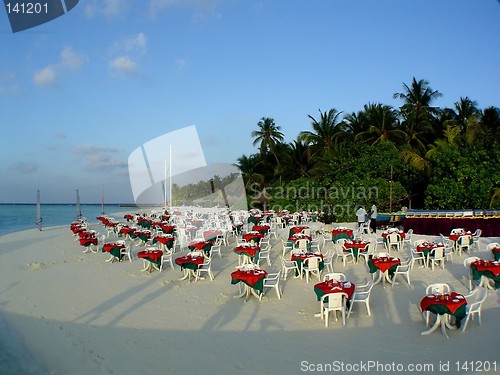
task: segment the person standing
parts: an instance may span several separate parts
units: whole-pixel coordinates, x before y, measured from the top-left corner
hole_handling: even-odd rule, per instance
[[[373,201],[372,206],[370,212],[370,228],[372,229],[373,233],[377,233],[376,232],[377,223],[376,225],[377,218],[377,208],[374,202]]]
[[[356,212],[357,217],[358,227],[360,227],[365,223],[366,219],[367,212],[363,206],[360,206]]]

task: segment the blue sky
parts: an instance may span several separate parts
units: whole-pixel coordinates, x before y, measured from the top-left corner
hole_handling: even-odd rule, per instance
[[[41,189],[43,202],[72,202],[78,188],[83,203],[100,202],[101,184],[105,188],[107,202],[133,202],[127,168],[128,156],[133,150],[152,139],[185,126],[196,125],[207,162],[234,163],[241,155],[255,152],[250,134],[261,117],[273,117],[290,142],[303,130],[311,129],[307,115],[334,108],[345,113],[361,110],[365,103],[379,102],[397,107],[402,103],[391,96],[414,78],[428,80],[431,87],[444,94],[435,105],[451,107],[462,95],[476,100],[480,108],[500,105],[500,2],[496,0],[286,0],[80,0],[79,4],[67,14],[41,26],[15,34],[11,31],[4,7],[0,12],[0,202],[34,202],[36,189]]]

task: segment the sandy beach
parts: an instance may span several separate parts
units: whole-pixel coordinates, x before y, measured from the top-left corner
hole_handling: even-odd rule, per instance
[[[326,364],[336,365],[339,370],[326,372],[348,373],[356,363],[361,366],[359,372],[397,374],[396,366],[417,366],[419,374],[446,372],[450,374],[472,373],[488,361],[492,366],[489,371],[476,371],[482,374],[500,373],[497,351],[500,316],[499,292],[491,289],[483,306],[481,326],[475,320],[470,322],[465,332],[449,330],[449,340],[438,331],[426,336],[420,336],[426,327],[418,308],[428,283],[447,282],[456,292],[468,293],[468,271],[462,263],[466,256],[454,256],[444,269],[413,268],[411,286],[403,279],[395,286],[374,285],[371,298],[372,315],[368,317],[363,303],[356,305],[345,327],[332,319],[328,328],[315,314],[320,310],[313,288],[315,283],[291,277],[281,283],[283,294],[281,301],[271,289],[262,300],[234,298],[238,293],[238,285],[231,285],[230,275],[239,261],[231,246],[223,246],[221,259],[216,255],[213,261],[214,281],[206,280],[191,283],[177,280],[183,275],[178,267],[160,272],[141,272],[142,260],[107,263],[108,253],[82,253],[82,247],[76,242],[67,225],[42,231],[30,230],[0,236],[0,310],[9,329],[18,339],[21,346],[47,374],[212,374],[295,374],[320,370]],[[334,270],[346,273],[350,281],[360,285],[372,278],[365,263],[343,265],[337,261]],[[280,271],[281,243],[272,238],[271,266],[264,267],[269,271]],[[492,254],[485,249],[488,242],[498,242],[500,238],[481,238],[480,251],[472,254],[491,260]],[[90,227],[105,234],[103,226],[95,223]],[[469,361],[469,371],[461,367],[465,361]],[[143,247],[133,246],[133,255]],[[36,370],[27,365],[24,373]],[[413,236],[417,239],[433,237]]]

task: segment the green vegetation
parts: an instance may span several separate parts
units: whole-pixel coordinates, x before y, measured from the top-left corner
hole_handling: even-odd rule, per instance
[[[260,151],[252,155],[240,157],[235,165],[239,167],[244,177],[250,206],[276,209],[325,211],[330,217],[341,221],[354,219],[355,206],[361,204],[368,208],[374,201],[381,212],[398,210],[402,207],[433,209],[500,208],[500,109],[496,107],[479,109],[476,102],[466,97],[459,98],[453,108],[441,108],[432,106],[441,93],[432,89],[427,81],[413,79],[410,85],[404,84],[402,93],[395,93],[393,97],[403,100],[399,109],[380,103],[368,103],[357,113],[344,114],[334,108],[324,112],[320,110],[319,117],[308,116],[311,122],[311,129],[300,132],[292,143],[284,143],[284,134],[272,118],[263,118],[257,123],[258,130],[252,132],[253,143]]]

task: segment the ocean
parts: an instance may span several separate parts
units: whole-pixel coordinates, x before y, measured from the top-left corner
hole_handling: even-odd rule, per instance
[[[0,236],[17,231],[35,228],[36,214],[36,204],[0,204]],[[68,225],[77,218],[77,213],[76,204],[41,204],[42,228],[55,226]],[[102,208],[100,204],[80,204],[82,216],[87,218],[89,222],[95,222],[97,216],[101,214]],[[104,210],[105,214],[112,216],[117,213],[124,212],[134,212],[135,207],[124,207],[117,204],[115,205],[104,205]],[[117,216],[116,219],[122,219]]]
[[[0,374],[5,375],[38,375],[47,374],[48,372],[44,370],[33,360],[31,355],[25,348],[21,338],[17,333],[12,331],[3,318],[0,310]],[[23,230],[35,228],[36,208],[36,204],[0,204],[0,236],[10,233]],[[41,204],[42,229],[46,227],[67,225],[69,229],[70,223],[76,219],[77,214],[76,204]],[[82,216],[87,218],[89,222],[97,222],[96,217],[101,214],[102,208],[100,204],[81,204],[81,210]],[[135,212],[135,208],[131,207],[123,207],[119,205],[104,205],[104,212],[111,217],[115,214],[126,212]],[[117,220],[123,217],[115,216]]]

